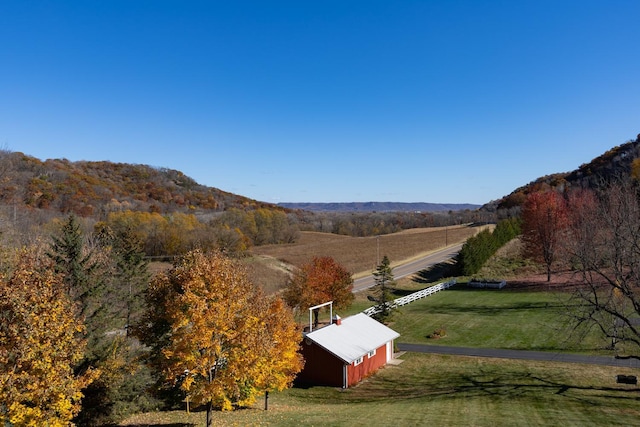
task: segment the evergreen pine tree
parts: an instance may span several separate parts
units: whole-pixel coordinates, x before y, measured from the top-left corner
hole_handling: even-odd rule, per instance
[[[148,264],[143,250],[144,242],[136,236],[131,227],[127,227],[115,235],[113,248],[116,258],[115,264],[116,270],[115,278],[118,283],[117,289],[124,300],[124,306],[126,321],[126,333],[128,337],[132,326],[137,319],[142,310],[144,301],[143,294],[148,285],[151,276],[148,270]]]
[[[99,264],[93,258],[93,254],[85,248],[84,237],[80,224],[76,216],[71,214],[63,224],[59,232],[52,236],[52,243],[46,255],[54,261],[54,271],[62,276],[62,280],[69,296],[79,305],[80,315],[84,317],[86,323],[89,340],[89,347],[93,347],[91,341],[97,339],[105,330],[105,325],[101,299],[104,292],[104,283],[98,273]]]
[[[393,308],[391,307],[392,299],[390,289],[395,283],[392,271],[389,258],[385,255],[381,262],[373,273],[378,288],[376,297],[374,298],[377,303],[378,311],[373,317],[380,322],[388,321],[392,313]]]
[[[87,293],[86,287],[87,275],[84,267],[88,262],[88,258],[83,255],[83,237],[79,224],[75,215],[70,215],[61,228],[59,234],[52,236],[52,242],[51,249],[47,254],[55,263],[55,272],[63,274],[63,282],[70,296],[75,300],[81,300]]]

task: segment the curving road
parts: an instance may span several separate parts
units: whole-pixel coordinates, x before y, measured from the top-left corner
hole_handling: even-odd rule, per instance
[[[423,257],[406,262],[396,266],[392,270],[395,279],[400,279],[409,276],[418,272],[432,267],[433,266],[446,261],[456,256],[462,247],[463,243],[452,245],[429,254]],[[358,292],[375,286],[375,280],[373,275],[369,275],[354,280],[354,285],[353,292]]]

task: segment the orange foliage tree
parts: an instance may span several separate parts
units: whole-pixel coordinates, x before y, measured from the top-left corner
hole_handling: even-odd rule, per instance
[[[64,289],[63,283],[54,272],[50,262],[46,262],[44,257],[37,257],[34,251],[23,250],[19,255],[17,266],[11,277],[0,279],[0,422],[6,425],[21,426],[67,426],[80,409],[81,390],[89,384],[93,378],[91,371],[79,376],[74,373],[74,367],[82,358],[85,344],[83,340],[84,326],[74,315],[77,311]]]
[[[550,281],[552,265],[556,259],[561,243],[561,237],[567,226],[567,211],[565,199],[556,191],[549,190],[529,194],[522,208],[522,231],[526,249],[529,255],[533,258],[542,260],[546,267],[547,281]]]
[[[325,256],[321,257],[315,257],[308,263],[300,267],[289,281],[284,292],[285,301],[294,308],[305,309],[325,302],[332,301],[334,306],[339,309],[348,307],[353,301],[353,279],[351,273],[331,257]],[[318,310],[314,310],[315,324],[318,324]]]
[[[293,319],[292,312],[282,301],[265,297],[250,281],[240,265],[219,253],[207,253],[197,250],[189,253],[168,272],[153,279],[148,295],[149,309],[145,318],[144,326],[139,333],[143,341],[156,348],[150,354],[159,356],[152,363],[161,370],[170,385],[179,386],[190,402],[207,405],[207,426],[211,421],[211,411],[215,407],[225,410],[251,404],[259,393],[273,389],[281,390],[290,386],[302,363],[298,348],[301,337]]]

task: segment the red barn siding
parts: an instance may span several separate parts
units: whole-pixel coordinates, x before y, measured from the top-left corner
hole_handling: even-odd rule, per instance
[[[304,368],[297,378],[300,382],[308,384],[344,387],[345,383],[344,373],[345,371],[345,362],[329,352],[314,343],[308,344],[303,342],[302,347],[302,354],[305,360]],[[346,386],[349,387],[355,385],[387,363],[386,344],[376,349],[376,354],[371,357],[364,355],[362,363],[356,366],[352,363],[346,366]]]
[[[305,362],[304,368],[297,377],[299,381],[310,384],[340,387],[344,386],[343,374],[344,366],[344,361],[314,343],[308,344],[303,341],[302,348],[302,352]]]
[[[374,372],[386,364],[386,344],[376,349],[376,354],[371,357],[364,355],[362,363],[356,366],[353,363],[349,365],[347,369],[348,375],[348,386],[355,385]]]

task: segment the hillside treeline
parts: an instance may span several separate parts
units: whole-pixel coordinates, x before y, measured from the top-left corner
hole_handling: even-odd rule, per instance
[[[472,276],[477,273],[496,251],[521,233],[520,222],[520,218],[512,218],[499,221],[493,231],[485,229],[476,235],[468,239],[463,246],[458,256],[458,261],[462,274],[468,276]]]
[[[216,249],[229,253],[239,254],[256,245],[290,243],[296,242],[300,232],[284,212],[261,208],[254,210],[246,211],[234,209],[224,212],[207,222],[202,222],[194,214],[175,213],[168,215],[161,215],[157,213],[127,211],[110,213],[105,220],[97,223],[94,228],[98,231],[105,230],[117,233],[129,230],[139,241],[143,242],[143,250],[148,257],[174,257],[195,249],[211,250]]]
[[[475,210],[461,210],[463,211],[435,212],[401,212],[359,213],[297,212],[296,217],[300,230],[307,231],[325,232],[356,237],[362,237],[389,234],[408,229],[419,228],[438,227],[472,223],[490,223],[495,221],[495,215],[489,212],[482,212]]]
[[[111,232],[130,229],[142,243],[144,252],[148,257],[159,258],[170,258],[196,248],[206,249],[217,249],[227,253],[240,254],[254,245],[288,243],[295,242],[300,232],[295,220],[283,211],[260,208],[255,210],[232,210],[215,214],[208,219],[189,213],[176,212],[169,214],[162,214],[154,212],[134,211],[110,212],[103,220],[97,221],[91,218],[78,218],[86,232]],[[6,248],[26,246],[48,238],[65,216],[46,210],[19,209],[15,207],[0,205],[0,244]]]

